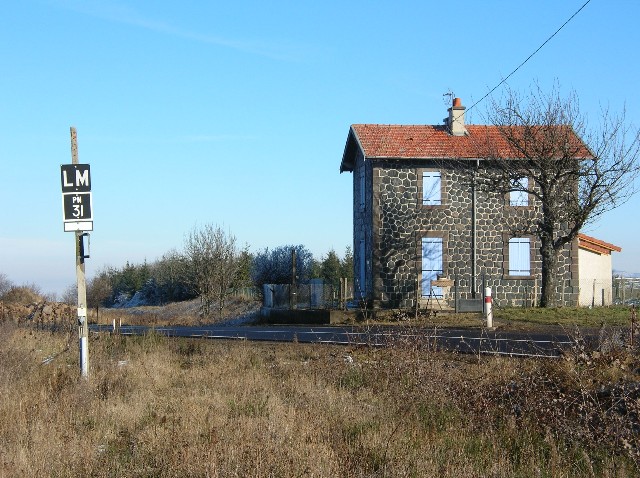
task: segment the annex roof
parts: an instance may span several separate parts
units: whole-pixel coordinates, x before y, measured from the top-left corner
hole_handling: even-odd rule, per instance
[[[367,159],[471,159],[487,157],[520,158],[525,157],[509,144],[499,127],[484,125],[465,125],[468,134],[460,136],[451,135],[446,125],[395,125],[373,124],[353,124],[350,128],[340,168],[340,172],[353,170],[356,154],[359,149]],[[590,152],[575,134],[571,133],[582,149],[580,157],[590,157]]]
[[[619,247],[601,240],[588,236],[584,234],[580,233],[578,236],[578,244],[579,248],[587,250],[596,253],[600,255],[609,255],[613,252],[621,252],[622,249]]]

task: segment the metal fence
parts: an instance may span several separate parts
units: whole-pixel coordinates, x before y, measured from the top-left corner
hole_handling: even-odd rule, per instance
[[[615,303],[614,298],[614,293],[612,287],[612,280],[607,280],[587,278],[580,278],[579,289],[578,306],[585,307],[609,306]]]
[[[308,284],[298,284],[294,285],[286,284],[265,284],[263,287],[263,305],[266,307],[280,309],[332,309],[345,308],[348,302],[353,299],[353,283],[349,284],[344,281],[337,286],[330,284],[325,284],[320,281],[313,281]]]
[[[613,286],[612,295],[614,304],[619,304],[640,306],[640,277],[623,277],[619,276],[613,278]]]
[[[443,291],[444,295],[437,298],[429,307],[445,305],[460,312],[482,311],[485,289],[490,286],[494,305],[498,307],[536,307],[540,304],[541,284],[537,279],[506,279],[479,274],[475,279],[468,275],[460,275],[452,278],[455,285]],[[310,283],[294,285],[286,284],[266,284],[262,289],[263,306],[278,309],[334,309],[345,308],[354,300],[354,288],[352,282],[343,281],[338,285],[325,284],[315,280]],[[612,281],[587,279],[581,280],[578,286],[569,280],[557,281],[555,291],[556,306],[579,306],[594,307],[620,304],[640,306],[640,278],[615,277]],[[260,298],[259,290],[253,288],[239,292],[251,298]],[[428,298],[422,297],[421,303]]]
[[[466,312],[470,308],[474,310],[478,309],[477,301],[482,301],[487,287],[491,288],[492,301],[495,306],[502,307],[536,307],[540,303],[541,285],[537,279],[508,279],[481,274],[474,278],[469,275],[458,275],[454,277],[455,284],[450,290],[450,305],[455,305],[457,310]],[[558,306],[576,306],[578,299],[579,290],[568,280],[560,280],[556,282],[555,293],[555,301]]]
[[[233,297],[245,299],[250,300],[260,300],[262,297],[260,289],[256,287],[245,287],[239,288],[234,289],[230,292],[230,296]]]

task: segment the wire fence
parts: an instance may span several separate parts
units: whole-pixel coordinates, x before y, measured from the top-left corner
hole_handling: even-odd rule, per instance
[[[485,288],[491,288],[492,301],[495,307],[536,307],[540,304],[541,288],[540,280],[534,279],[507,279],[485,275],[479,275],[475,277],[459,275],[453,278],[451,287],[439,288],[438,296],[429,301],[429,297],[420,296],[419,307],[438,308],[446,307],[461,312],[483,311]],[[308,284],[265,284],[262,293],[257,289],[253,288],[237,293],[252,298],[262,298],[264,307],[279,309],[335,309],[346,308],[354,303],[354,291],[353,282],[345,280],[336,285],[313,281]],[[616,305],[633,305],[640,306],[640,278],[627,278],[617,277],[610,280],[597,280],[585,278],[577,284],[568,279],[555,281],[555,305],[567,307],[594,307]],[[416,296],[407,296],[409,302],[414,308]]]
[[[492,303],[498,307],[536,307],[540,304],[541,286],[540,282],[537,278],[529,279],[506,279],[502,277],[496,277],[484,274],[480,274],[475,277],[468,275],[458,275],[454,277],[454,284],[449,294],[451,306],[455,305],[457,310],[462,311],[470,307],[476,311],[478,301],[483,301],[486,288],[491,288]],[[568,280],[557,280],[555,287],[555,303],[559,306],[576,306],[579,290]]]
[[[262,294],[259,288],[255,287],[245,287],[241,288],[236,288],[231,291],[229,295],[232,297],[250,300],[261,300]]]
[[[612,287],[612,280],[607,280],[587,278],[580,278],[579,289],[578,306],[585,307],[590,307],[609,306],[614,304],[615,293]]]
[[[325,284],[318,281],[307,284],[265,284],[263,292],[263,305],[266,307],[280,309],[332,309],[345,308],[348,302],[353,299],[353,285],[342,281],[339,285]]]
[[[613,288],[612,292],[614,304],[623,305],[631,305],[640,306],[640,277],[623,277],[619,276],[613,278]]]

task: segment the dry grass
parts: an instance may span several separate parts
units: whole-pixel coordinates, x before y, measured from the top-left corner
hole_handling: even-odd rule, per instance
[[[615,327],[629,327],[631,322],[632,309],[627,306],[613,306],[592,308],[580,307],[534,308],[513,307],[505,308],[493,307],[494,326],[504,330],[547,330],[554,327],[561,329],[574,329],[575,327],[598,328],[602,326]],[[443,328],[480,328],[485,320],[482,313],[455,313],[451,311],[444,311],[436,309],[432,311],[421,310],[417,317],[414,310],[379,310],[374,313],[370,313],[369,323],[408,325],[412,327]],[[354,323],[363,322],[360,316]]]
[[[514,360],[433,353],[417,343],[399,344],[394,349],[378,349],[167,339],[153,334],[145,337],[93,336],[90,344],[91,374],[89,381],[78,378],[76,337],[3,324],[0,334],[0,476],[166,477],[179,476],[210,477],[299,477],[439,476],[443,477],[638,476],[638,397],[633,390],[640,364],[636,354],[620,351],[596,355],[578,349],[563,361]],[[42,360],[57,354],[46,366]]]
[[[95,309],[89,311],[89,319],[92,323],[101,324],[111,324],[113,320],[129,325],[156,326],[173,326],[177,325],[196,326],[215,323],[244,317],[251,318],[257,317],[260,306],[258,301],[240,298],[231,298],[220,315],[216,312],[204,317],[200,313],[201,303],[199,299],[188,301],[172,303],[162,306],[145,306],[119,309],[115,308],[100,308],[96,313]]]

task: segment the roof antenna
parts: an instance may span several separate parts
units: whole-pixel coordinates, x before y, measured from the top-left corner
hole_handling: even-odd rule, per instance
[[[450,89],[447,90],[449,91],[445,93],[441,96],[446,97],[448,97],[448,102],[446,99],[445,101],[445,105],[449,108],[452,104],[453,99],[455,96],[454,92]]]
[[[442,95],[444,99],[445,97],[448,99],[443,100],[447,108],[451,108],[453,100],[455,96],[453,91],[449,88],[447,92]],[[445,117],[443,120],[444,125],[448,125],[449,123],[449,117]]]

